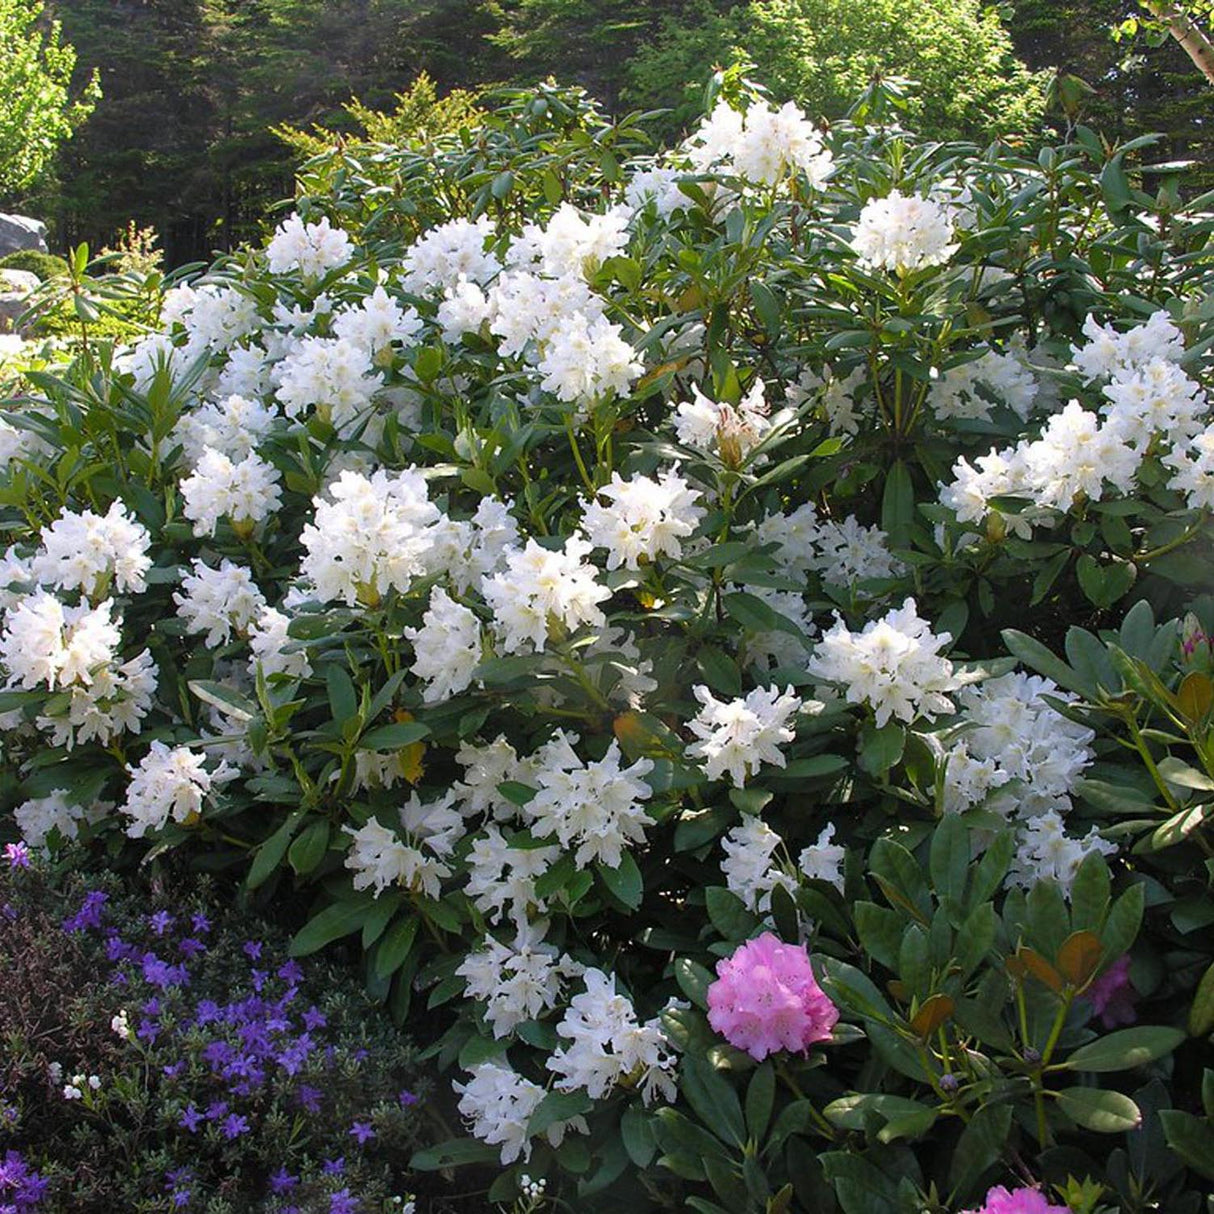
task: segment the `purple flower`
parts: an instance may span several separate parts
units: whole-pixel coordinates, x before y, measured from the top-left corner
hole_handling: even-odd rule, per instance
[[[245,942],[242,946],[242,950],[250,960],[258,960],[262,954],[263,944],[259,941],[250,941]]]
[[[227,1101],[215,1101],[208,1106],[206,1114],[207,1119],[213,1121],[223,1117],[227,1112],[229,1107]]]
[[[399,1102],[404,1107],[411,1107],[419,1102],[419,1097],[408,1090],[402,1090],[399,1095]]]
[[[196,1025],[201,1026],[219,1019],[221,1014],[219,1006],[214,1000],[204,999],[197,1004],[195,1019]]]
[[[164,910],[155,913],[148,918],[149,925],[157,936],[161,936],[174,924],[174,917],[168,912]]]
[[[4,849],[4,855],[8,862],[11,869],[24,868],[30,868],[30,852],[25,842],[7,843]]]
[[[229,1140],[235,1139],[250,1129],[247,1119],[242,1115],[233,1114],[228,1115],[222,1124],[221,1128],[225,1138]]]
[[[176,1078],[182,1071],[186,1064],[184,1058],[172,1064],[163,1066],[162,1069],[162,1074],[168,1078]]]
[[[348,1187],[343,1189],[331,1195],[330,1200],[329,1214],[357,1214],[359,1207],[359,1201],[351,1195]]]
[[[86,894],[79,912],[64,921],[63,930],[70,934],[100,927],[103,908],[109,896],[103,891],[91,891]]]
[[[302,980],[303,974],[302,968],[296,960],[292,959],[280,966],[276,972],[278,977],[290,984],[295,984]]]
[[[155,1020],[145,1017],[141,1021],[136,1031],[137,1037],[150,1043],[154,1043],[160,1032],[160,1026]]]
[[[262,990],[268,977],[268,971],[256,968],[251,968],[251,978],[253,987],[256,992],[260,993]]]
[[[1123,954],[1098,978],[1088,988],[1084,995],[1095,1013],[1100,1016],[1103,1027],[1110,1029],[1135,1023],[1138,1017],[1134,1005],[1138,994],[1129,977],[1130,954]]]
[[[179,946],[181,952],[191,959],[196,956],[206,952],[207,948],[203,942],[193,937],[185,937],[180,941]]]
[[[195,1133],[204,1119],[204,1115],[199,1112],[191,1102],[180,1116],[179,1125],[191,1133]]]
[[[276,1195],[283,1195],[291,1191],[298,1183],[298,1178],[288,1173],[284,1165],[269,1178],[271,1192]]]
[[[349,1132],[350,1136],[355,1137],[360,1145],[365,1145],[366,1142],[376,1137],[376,1133],[370,1123],[356,1121],[353,1125]]]
[[[328,1020],[323,1013],[313,1006],[303,1013],[302,1019],[306,1029],[310,1031],[326,1026]]]
[[[327,1175],[331,1175],[335,1176],[340,1175],[344,1172],[345,1166],[344,1156],[339,1156],[334,1159],[326,1160],[322,1163],[322,1172]]]
[[[203,913],[196,913],[192,915],[191,922],[192,930],[197,933],[204,934],[211,929],[211,922],[207,916]]]
[[[297,1097],[302,1107],[310,1113],[319,1113],[321,1105],[321,1091],[311,1085],[301,1084],[297,1092]]]

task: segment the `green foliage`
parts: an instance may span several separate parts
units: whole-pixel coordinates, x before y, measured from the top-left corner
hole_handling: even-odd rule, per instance
[[[55,21],[46,26],[41,21],[44,6],[41,0],[0,0],[0,95],[4,103],[0,115],[0,194],[11,194],[31,186],[46,169],[57,148],[88,117],[100,95],[96,73],[73,95],[71,80],[77,57],[74,47],[61,41],[60,23]]]
[[[682,82],[696,78],[696,64],[726,61],[739,52],[758,65],[753,74],[778,95],[795,98],[808,112],[834,120],[845,114],[852,100],[873,77],[904,77],[919,83],[906,105],[907,121],[927,137],[988,139],[998,134],[1035,133],[1044,106],[1044,79],[1020,64],[996,10],[969,0],[758,0],[722,11],[703,4],[698,22],[669,17],[660,37],[640,48],[630,68],[626,100],[642,106],[669,104],[680,94]]]
[[[0,270],[7,269],[27,271],[35,274],[42,281],[46,281],[58,275],[66,273],[68,268],[66,260],[56,255],[33,250],[19,250],[0,258]]]

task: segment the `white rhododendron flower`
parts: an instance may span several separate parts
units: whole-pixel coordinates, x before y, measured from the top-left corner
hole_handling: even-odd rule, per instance
[[[684,146],[693,167],[704,171],[718,165],[723,173],[739,176],[756,185],[774,185],[791,173],[802,172],[813,187],[822,187],[833,169],[833,159],[824,146],[819,132],[794,103],[789,102],[776,110],[760,97],[752,100],[743,115],[721,99]]]
[[[547,1059],[546,1066],[559,1076],[555,1086],[563,1092],[584,1088],[593,1099],[604,1098],[625,1078],[639,1087],[645,1105],[657,1098],[673,1102],[677,1090],[674,1075],[675,1057],[658,1019],[639,1024],[631,1002],[616,990],[616,979],[597,969],[587,969],[583,977],[586,990],[572,1000],[556,1030],[567,1041]]]
[[[342,600],[351,606],[360,601],[366,605],[375,605],[392,589],[405,593],[414,578],[428,572],[428,560],[433,544],[433,529],[442,515],[429,500],[425,479],[417,469],[410,468],[395,474],[381,470],[368,477],[352,472],[343,472],[327,491],[331,502],[321,497],[314,499],[314,520],[303,528],[301,542],[306,552],[300,574],[313,585],[320,601]]]
[[[467,1121],[474,1136],[491,1145],[501,1146],[501,1162],[504,1167],[521,1157],[530,1160],[531,1145],[528,1140],[527,1125],[532,1114],[545,1096],[545,1089],[510,1069],[493,1062],[482,1062],[472,1069],[467,1083],[453,1083],[454,1090],[460,1094],[459,1112]],[[567,1132],[589,1133],[584,1117],[577,1116],[551,1124],[544,1133],[552,1146],[559,1146]]]
[[[205,769],[205,757],[185,746],[169,747],[158,740],[152,742],[150,751],[132,772],[124,803],[118,808],[132,820],[125,833],[134,838],[143,837],[148,831],[161,829],[170,819],[187,825],[200,815],[205,798],[218,785],[238,774],[223,761],[212,772]]]
[[[725,856],[720,865],[729,891],[736,895],[753,913],[767,913],[771,907],[771,893],[779,885],[791,894],[795,892],[797,882],[775,861],[775,853],[783,842],[781,835],[756,815],[745,815],[741,824],[731,828],[720,841]]]
[[[278,510],[281,504],[280,478],[278,470],[253,453],[235,462],[222,452],[208,447],[202,454],[191,475],[182,481],[183,513],[193,522],[195,536],[213,535],[220,519],[226,516],[239,533],[243,534]]]
[[[694,533],[706,513],[696,502],[702,495],[673,470],[666,470],[656,479],[639,475],[626,480],[614,471],[610,482],[598,491],[598,498],[610,498],[610,505],[596,499],[586,506],[582,521],[582,529],[594,547],[608,550],[607,567],[637,569],[641,560],[651,561],[662,555],[678,560],[682,553],[681,541]]]
[[[420,237],[406,252],[403,262],[405,290],[419,295],[435,287],[452,287],[462,279],[484,286],[497,274],[502,266],[495,255],[485,251],[485,245],[494,232],[492,221],[483,214],[474,221],[458,218],[431,229]]]
[[[853,233],[852,246],[862,264],[870,268],[885,269],[903,274],[926,267],[945,264],[958,247],[952,242],[953,232],[949,210],[937,202],[914,195],[905,195],[895,188],[886,197],[871,199],[865,204]]]
[[[512,945],[506,945],[490,937],[485,939],[485,948],[470,952],[455,972],[465,979],[468,996],[486,1002],[486,1018],[492,1027],[495,1039],[508,1036],[524,1021],[537,1019],[557,1005],[566,979],[581,974],[582,968],[543,940],[547,924],[540,922],[519,930]]]
[[[537,837],[554,833],[564,848],[576,847],[575,860],[579,867],[597,861],[612,869],[619,867],[624,849],[644,842],[644,827],[654,823],[640,803],[653,794],[642,778],[653,770],[653,762],[643,758],[624,768],[618,741],[613,739],[602,761],[584,762],[572,748],[578,739],[560,731],[537,755],[538,769],[534,777],[539,790],[523,809]]]
[[[78,513],[66,511],[41,533],[42,548],[33,559],[31,570],[35,581],[62,591],[81,590],[87,597],[96,598],[112,591],[138,593],[146,589],[145,576],[152,563],[148,553],[150,538],[146,528],[129,515],[121,502],[114,502],[103,517],[89,511]]]
[[[960,687],[951,662],[939,653],[952,639],[949,633],[935,634],[917,614],[915,600],[908,598],[902,606],[878,620],[870,620],[859,633],[851,631],[840,617],[818,641],[807,667],[810,675],[843,688],[848,703],[866,703],[874,710],[876,723],[880,728],[893,718],[908,724],[918,718],[954,713],[956,707],[946,694]]]
[[[413,891],[425,893],[427,897],[438,898],[441,893],[441,880],[451,875],[451,870],[425,841],[407,842],[398,833],[372,818],[360,829],[343,828],[353,839],[343,864],[354,873],[352,884],[356,890],[372,888],[376,897],[392,884],[400,884]]]
[[[674,419],[676,435],[681,443],[703,451],[717,453],[725,463],[735,467],[743,462],[754,447],[766,437],[772,426],[769,407],[764,397],[765,383],[756,377],[750,388],[736,406],[723,402],[715,402],[706,397],[696,385],[692,385],[693,401],[678,404]]]
[[[218,569],[213,569],[197,558],[191,564],[191,572],[182,578],[182,589],[172,595],[180,616],[191,633],[205,634],[205,644],[210,649],[229,642],[234,635],[244,636],[266,606],[265,600],[252,578],[250,571],[224,557]]]
[[[349,261],[353,254],[353,247],[346,232],[331,227],[327,216],[314,223],[305,223],[298,214],[292,214],[278,226],[266,250],[267,265],[272,274],[285,274],[297,270],[304,278],[317,278]]]
[[[611,591],[596,581],[597,570],[584,560],[593,546],[584,538],[578,535],[569,537],[560,551],[544,547],[531,538],[524,547],[505,554],[503,570],[484,579],[481,593],[494,614],[493,627],[506,653],[529,650],[544,652],[554,627],[571,633],[584,624],[601,627],[606,621],[599,604],[610,597]]]
[[[454,600],[442,587],[436,586],[431,591],[429,605],[420,628],[405,628],[403,634],[413,645],[415,657],[410,670],[427,683],[422,696],[426,703],[440,702],[468,688],[472,683],[474,670],[481,661],[482,653],[480,622],[474,612]]]
[[[275,608],[266,605],[251,623],[248,636],[251,653],[249,660],[250,673],[255,674],[258,665],[267,677],[276,674],[286,674],[293,678],[305,678],[313,672],[305,649],[296,649],[291,652],[285,652],[286,647],[293,642],[288,633],[291,617]]]
[[[779,746],[793,740],[795,733],[788,723],[801,710],[802,702],[789,686],[783,694],[775,687],[754,689],[744,697],[725,702],[717,700],[707,686],[697,685],[692,691],[703,706],[687,726],[698,740],[686,748],[688,758],[699,763],[709,779],[717,779],[727,772],[736,786],[740,787],[766,762],[783,768],[787,763]]]

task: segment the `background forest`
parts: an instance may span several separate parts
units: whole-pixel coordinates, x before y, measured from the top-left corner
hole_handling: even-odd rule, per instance
[[[1115,42],[1109,30],[1129,9],[1119,0],[1012,0],[995,8],[968,0],[446,0],[52,0],[45,15],[62,23],[64,40],[76,48],[80,83],[98,70],[103,96],[89,120],[62,149],[55,169],[32,193],[0,199],[6,209],[24,209],[49,221],[54,245],[111,242],[131,219],[158,232],[170,266],[234,247],[263,230],[273,201],[290,196],[298,149],[272,131],[283,126],[358,131],[358,119],[342,107],[354,96],[373,110],[393,111],[396,96],[424,71],[441,93],[498,83],[526,83],[548,75],[584,86],[610,110],[669,107],[666,128],[674,135],[692,112],[708,67],[743,52],[760,65],[757,78],[825,119],[839,118],[874,71],[918,80],[908,119],[927,136],[982,137],[1017,131],[1038,132],[1042,115],[1065,122],[1054,81],[1060,73],[1081,77],[1095,92],[1083,95],[1083,120],[1115,141],[1151,130],[1167,133],[1166,156],[1207,160],[1212,136],[1199,115],[1207,100],[1201,76],[1171,39],[1156,47]]]

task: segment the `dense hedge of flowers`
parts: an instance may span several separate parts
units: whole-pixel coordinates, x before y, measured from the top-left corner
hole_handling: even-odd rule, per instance
[[[262,250],[219,263],[165,296],[162,328],[129,348],[90,347],[64,375],[39,374],[5,416],[4,787],[15,829],[37,849],[71,836],[242,866],[251,889],[314,891],[296,955],[361,932],[367,988],[402,1023],[421,1002],[471,1136],[417,1155],[418,1168],[500,1162],[490,1198],[566,1208],[687,1207],[703,1211],[1197,1211],[1211,1169],[1213,1085],[1193,1064],[1214,1022],[1206,818],[1214,788],[1208,514],[1214,502],[1214,440],[1204,382],[1212,340],[1206,198],[1182,204],[1167,166],[1149,172],[1084,128],[1029,160],[1008,149],[925,145],[897,127],[879,85],[829,135],[727,74],[714,82],[704,123],[668,157],[645,156],[642,117],[609,124],[576,93],[508,94],[480,126],[405,147],[343,146],[308,165],[297,206]]]

